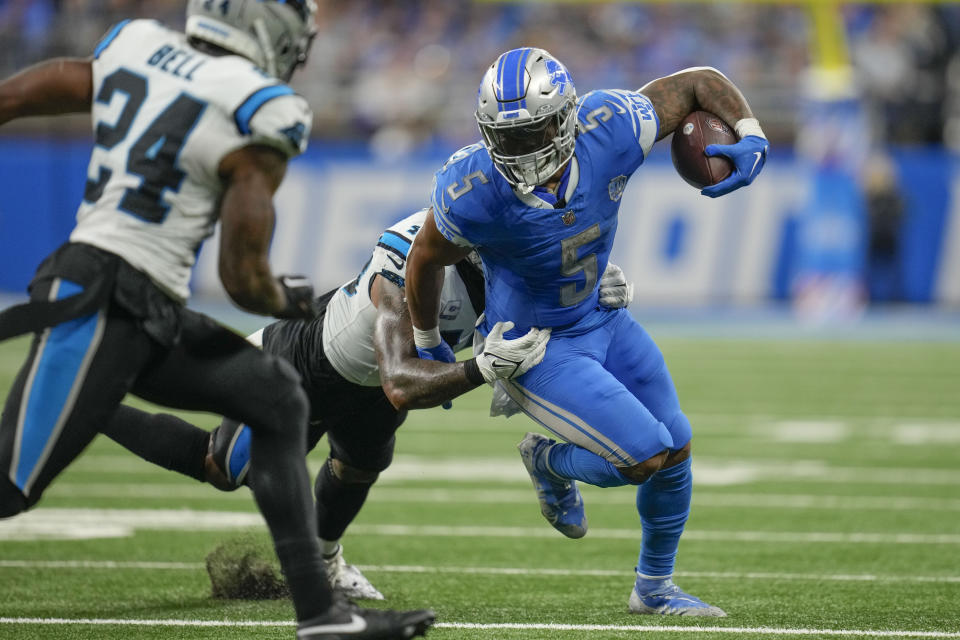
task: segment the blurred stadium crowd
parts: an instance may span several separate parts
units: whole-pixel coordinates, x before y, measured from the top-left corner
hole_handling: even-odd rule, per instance
[[[439,144],[447,148],[478,138],[470,115],[476,87],[485,65],[506,48],[526,44],[542,45],[567,63],[581,93],[599,87],[633,87],[686,66],[711,65],[723,70],[743,88],[774,143],[793,141],[798,111],[803,99],[800,79],[809,61],[809,30],[806,10],[796,6],[773,6],[744,3],[686,4],[593,3],[580,5],[543,2],[479,3],[462,0],[321,0],[320,30],[307,68],[296,76],[294,86],[309,99],[316,113],[315,135],[326,139],[369,140],[376,151],[391,157],[425,145]],[[845,9],[851,50],[862,92],[871,110],[875,142],[944,143],[960,149],[960,6],[895,4],[871,7],[859,5]],[[0,0],[0,74],[6,75],[30,63],[53,55],[87,55],[107,27],[126,17],[152,17],[182,28],[184,0]]]

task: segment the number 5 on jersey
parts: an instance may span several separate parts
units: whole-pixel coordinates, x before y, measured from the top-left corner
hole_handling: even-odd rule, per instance
[[[577,283],[573,282],[566,284],[561,288],[560,305],[564,307],[571,307],[577,305],[591,294],[598,282],[598,262],[596,253],[591,253],[578,260],[577,255],[581,247],[599,238],[601,234],[599,224],[595,224],[573,236],[561,240],[561,274],[568,277],[574,276],[583,271],[585,282],[583,288],[578,290]]]

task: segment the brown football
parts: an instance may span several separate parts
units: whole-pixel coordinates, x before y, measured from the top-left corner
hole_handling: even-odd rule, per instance
[[[704,111],[695,111],[687,116],[674,131],[671,149],[671,156],[675,167],[680,176],[689,184],[699,189],[718,183],[730,175],[733,170],[732,162],[723,157],[709,157],[704,154],[705,147],[711,144],[733,144],[737,142],[737,138],[729,125],[712,113]]]

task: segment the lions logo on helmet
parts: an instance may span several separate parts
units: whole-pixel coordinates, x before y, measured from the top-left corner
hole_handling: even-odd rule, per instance
[[[305,63],[311,42],[316,32],[315,17],[318,9],[314,0],[232,0],[228,1],[190,0],[187,7],[186,32],[188,36],[202,40],[247,58],[274,77],[288,81],[297,67]]]
[[[574,149],[576,128],[576,91],[570,74],[562,64],[543,49],[525,47],[509,51],[501,55],[487,71],[480,85],[476,118],[486,147],[496,168],[510,184],[522,192],[530,192],[536,186],[545,182],[571,158]]]

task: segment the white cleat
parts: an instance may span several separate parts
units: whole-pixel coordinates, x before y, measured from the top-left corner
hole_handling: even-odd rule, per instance
[[[640,614],[690,616],[715,617],[726,617],[726,613],[722,609],[704,602],[698,598],[683,591],[668,578],[656,589],[644,595],[638,593],[636,584],[630,595],[628,605],[631,613]]]
[[[333,590],[349,599],[385,600],[385,598],[381,592],[375,588],[356,566],[346,563],[343,557],[343,548],[341,544],[335,553],[329,556],[324,556],[323,560],[328,579]]]

